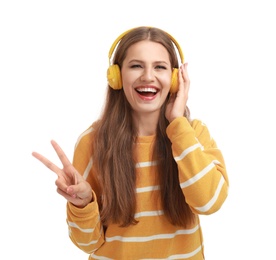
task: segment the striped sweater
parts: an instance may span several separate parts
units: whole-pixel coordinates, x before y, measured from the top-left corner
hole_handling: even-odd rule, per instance
[[[113,224],[109,225],[104,233],[100,220],[97,198],[84,208],[78,208],[67,202],[67,220],[70,238],[75,245],[88,254],[88,259],[118,259],[122,260],[149,259],[179,259],[200,260],[204,259],[204,246],[199,217],[200,214],[210,215],[220,209],[228,194],[228,179],[223,157],[215,142],[211,137],[206,126],[199,120],[188,121],[184,116],[171,122],[167,129],[167,134],[172,144],[173,155],[179,170],[179,181],[187,202],[196,216],[196,223],[185,229],[171,224],[166,218],[161,208],[159,187],[155,177],[156,162],[151,161],[152,144],[155,136],[146,136],[138,137],[134,152],[138,155],[138,161],[136,165],[136,191],[137,201],[135,218],[139,221],[138,224],[127,227],[123,227]],[[92,126],[79,137],[74,152],[73,164],[92,186],[95,198],[99,197],[99,191],[93,166],[91,147],[91,136]]]

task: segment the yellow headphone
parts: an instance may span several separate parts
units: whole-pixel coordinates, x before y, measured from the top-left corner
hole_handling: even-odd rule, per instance
[[[130,29],[119,35],[112,45],[109,51],[108,57],[109,59],[109,67],[107,71],[107,75],[108,83],[110,87],[116,90],[118,90],[122,88],[122,83],[120,69],[118,65],[116,64],[111,65],[111,61],[110,60],[114,51],[116,47],[119,42],[126,34],[135,29],[134,27],[134,29]],[[172,93],[176,93],[178,90],[178,69],[174,68],[172,72],[171,86],[170,91]],[[181,61],[182,65],[184,62],[184,55],[179,44],[178,43],[168,32],[167,34],[173,43],[176,47],[178,51]]]

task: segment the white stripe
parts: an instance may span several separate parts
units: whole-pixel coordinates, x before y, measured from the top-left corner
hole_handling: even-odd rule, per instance
[[[88,243],[78,243],[78,242],[76,243],[80,246],[88,246],[96,244],[99,240],[93,240]]]
[[[204,146],[200,143],[197,137],[195,137],[195,140],[199,143],[201,150],[204,150]]]
[[[161,188],[158,186],[147,186],[149,187],[137,188],[136,189],[136,193],[150,192],[151,191],[158,190]]]
[[[88,246],[92,245],[97,244],[99,240],[102,235],[103,231],[103,230],[102,226],[101,228],[99,236],[99,239],[90,241],[89,243],[81,243],[76,241],[76,243],[80,246]],[[96,249],[92,250],[95,251],[95,250]],[[71,221],[70,223],[72,223]]]
[[[193,251],[189,253],[183,254],[172,255],[167,257],[168,258],[144,258],[140,260],[158,260],[175,259],[186,259],[191,257],[195,255],[202,250],[202,246],[199,246],[198,248]],[[92,256],[96,259],[105,260],[112,260],[112,259],[105,257],[93,255],[90,256]]]
[[[173,259],[186,259],[191,257],[195,255],[202,250],[202,246],[199,246],[198,248],[193,251],[189,253],[183,254],[172,255],[165,258],[144,258],[140,260],[158,260],[156,259],[160,260]]]
[[[164,212],[161,210],[157,211],[148,211],[140,212],[135,214],[135,218],[145,217],[150,216],[157,216],[164,215]]]
[[[75,228],[79,230],[84,233],[90,233],[94,232],[95,228],[91,228],[85,229],[79,227],[75,222],[67,221],[68,222],[68,226],[71,227]],[[100,217],[98,217],[98,220],[96,224],[97,226],[100,221]]]
[[[79,246],[86,247],[97,244],[99,240],[98,238],[97,240],[93,240],[88,243],[81,243],[76,241],[76,242],[78,245]],[[99,238],[102,236],[102,233],[103,229],[101,227],[101,230]],[[71,233],[72,233],[70,229],[69,235],[71,238]],[[83,232],[83,229],[79,229],[82,231]],[[89,232],[85,232],[83,233],[88,233]]]
[[[75,145],[75,149],[77,147],[81,139],[86,135],[92,132],[94,129],[95,128],[91,127],[89,128],[85,131],[79,136],[77,141]]]
[[[76,228],[82,232],[85,233],[92,233],[94,230],[94,228],[84,229],[80,228],[76,223],[68,221],[68,225],[71,227]]]
[[[114,258],[110,258],[102,256],[98,256],[94,254],[91,254],[91,256],[93,259],[106,260],[114,260]]]
[[[215,193],[211,200],[205,205],[201,207],[195,207],[198,211],[205,212],[209,210],[215,203],[216,202],[221,190],[223,185],[225,182],[224,178],[221,175],[221,178]]]
[[[153,166],[157,165],[157,161],[150,161],[146,162],[140,162],[135,165],[136,168],[140,168]]]
[[[185,188],[191,185],[200,179],[205,175],[213,168],[215,167],[215,165],[216,161],[211,162],[207,167],[206,167],[198,173],[193,177],[184,182],[180,183],[181,188]]]
[[[106,237],[106,242],[111,242],[115,241],[126,242],[146,242],[161,239],[171,239],[178,235],[183,235],[195,233],[198,229],[199,227],[198,225],[192,229],[188,229],[178,230],[174,233],[168,234],[162,234],[150,236],[142,237],[124,237],[120,236]]]
[[[176,162],[181,160],[188,154],[198,148],[201,147],[200,143],[198,143],[194,144],[193,146],[191,146],[183,151],[179,156],[174,157],[174,158]]]

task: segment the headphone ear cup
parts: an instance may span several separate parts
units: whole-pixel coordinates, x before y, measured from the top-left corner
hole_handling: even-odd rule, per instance
[[[176,68],[174,68],[172,72],[172,76],[171,83],[170,93],[176,93],[178,90],[178,69]]]
[[[109,66],[109,67],[107,71],[107,77],[108,83],[110,87],[116,90],[118,90],[122,88],[122,83],[120,69],[118,65],[116,64]]]

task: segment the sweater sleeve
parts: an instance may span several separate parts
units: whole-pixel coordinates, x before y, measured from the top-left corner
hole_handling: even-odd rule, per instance
[[[93,201],[83,208],[79,208],[75,206],[71,203],[67,201],[67,221],[69,232],[69,236],[72,242],[79,248],[85,252],[90,254],[98,248],[104,243],[104,236],[103,227],[100,220],[99,209],[97,198],[97,194],[98,188],[96,180],[93,176],[92,165],[93,165],[91,151],[91,133],[93,130],[92,126],[84,132],[79,138],[76,144],[73,159],[73,165],[77,170],[86,180],[91,186],[93,191]]]
[[[207,215],[216,212],[222,205],[227,197],[229,184],[227,173],[223,156],[221,152],[218,148],[213,138],[211,137],[207,126],[198,120],[194,120],[190,123],[185,117],[179,117],[172,121],[167,128],[167,134],[172,144],[172,150],[174,158],[178,166],[180,185],[184,194],[186,201],[194,213]]]
[[[79,208],[75,206],[69,202],[67,202],[67,221],[69,232],[69,236],[72,242],[79,248],[85,252],[90,254],[98,248],[104,243],[104,234],[99,215],[97,202],[93,201],[84,208]],[[95,196],[95,194],[92,195]]]

